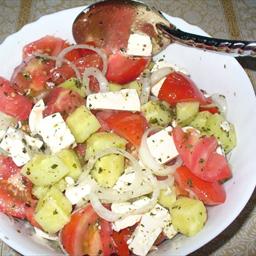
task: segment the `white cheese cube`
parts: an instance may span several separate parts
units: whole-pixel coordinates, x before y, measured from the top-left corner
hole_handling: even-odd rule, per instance
[[[136,56],[145,56],[145,57],[153,55],[152,54],[152,45],[150,37],[148,35],[144,34],[132,33],[134,34],[131,34],[128,40],[128,44],[126,53],[127,55]]]
[[[169,222],[166,222],[166,223],[163,230],[164,233],[168,238],[169,239],[173,238],[178,232],[176,231],[174,227],[171,223],[172,222],[167,221]]]
[[[221,122],[220,126],[223,131],[227,132],[231,131],[229,130],[231,129],[228,121],[224,121],[222,122]]]
[[[128,167],[124,172],[118,179],[116,183],[113,188],[119,192],[123,192],[129,190],[129,184],[132,184],[134,182],[135,176],[136,178],[135,171],[130,167]]]
[[[65,192],[65,195],[72,205],[74,205],[78,203],[81,199],[89,195],[91,191],[91,185],[84,181],[85,182],[81,182],[79,185],[75,186],[68,187]]]
[[[169,214],[167,210],[158,204],[151,210],[151,211],[143,215],[141,219],[140,223],[136,228],[130,239],[128,241],[128,246],[131,251],[136,255],[141,256],[145,256],[149,252],[155,241],[163,230],[164,227],[166,222],[169,218]]]
[[[32,153],[33,149],[39,149],[43,144],[43,142],[37,139],[31,137],[27,135],[23,132],[14,128],[10,127],[9,127],[4,136],[0,144],[1,148],[9,153],[14,162],[17,166],[22,166],[28,162],[31,158]]]
[[[48,145],[53,154],[65,148],[67,148],[72,145],[75,141],[75,139],[62,117],[60,113],[55,113],[51,115],[46,117],[41,120],[38,132],[42,137],[44,142]]]
[[[121,203],[113,203],[111,206],[111,210],[115,213],[119,214],[123,214],[128,212],[132,210],[136,210],[146,205],[150,200],[148,197],[144,197],[132,203],[127,202]],[[112,226],[115,231],[119,232],[119,231],[128,227],[130,227],[137,223],[141,218],[142,215],[140,214],[136,215],[128,215],[128,216],[118,220],[114,222]]]
[[[45,108],[45,105],[42,99],[41,99],[34,105],[30,113],[28,123],[29,121],[29,126],[31,134],[33,135],[37,134],[40,128],[40,122],[42,121],[43,117],[43,112]]]
[[[168,133],[172,131],[172,127],[168,127],[154,134],[147,138],[147,143],[151,154],[154,158],[157,161],[162,164],[163,164],[171,160],[179,155],[172,137],[172,136]]]
[[[87,108],[92,109],[108,109],[113,110],[134,111],[140,111],[140,100],[138,95],[136,89],[125,89],[118,91],[114,92],[98,93],[88,95],[86,103]]]

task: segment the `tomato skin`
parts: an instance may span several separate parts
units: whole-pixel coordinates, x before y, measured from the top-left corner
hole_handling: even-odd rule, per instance
[[[70,256],[81,256],[85,254],[84,251],[84,242],[85,238],[90,239],[87,235],[88,229],[90,225],[94,225],[98,219],[99,218],[97,214],[95,212],[90,204],[83,208],[77,211],[72,214],[70,222],[64,226],[65,227],[61,230],[60,237],[61,242],[64,248]],[[102,248],[101,244],[93,244],[95,250],[95,247],[98,251],[102,249]]]
[[[32,55],[33,52],[39,52],[37,53],[47,54],[53,56],[57,56],[60,52],[61,50],[65,48],[65,41],[62,39],[52,36],[47,35],[47,36],[41,38],[24,46],[23,51],[23,59],[27,57]]]
[[[218,113],[219,115],[220,112],[218,108],[219,107],[213,107],[209,108],[202,106],[200,106],[199,110],[200,112],[205,111],[207,111],[213,114]]]
[[[100,236],[101,238],[103,255],[105,256],[109,256],[113,255],[116,251],[115,245],[113,239],[112,240],[113,231],[112,233],[111,223],[103,219],[100,219],[99,223],[101,228],[100,229]]]
[[[75,109],[84,104],[85,104],[85,100],[77,93],[71,90],[59,87],[55,87],[46,97],[45,100],[46,105],[46,109],[44,110],[44,114],[45,116],[50,115],[57,112],[60,112],[64,118],[67,117],[68,114],[72,113]]]
[[[11,85],[9,81],[1,77],[0,78],[0,111],[17,118],[19,120],[24,121],[22,120],[27,120],[32,108],[32,102],[26,97],[17,93]]]
[[[125,256],[129,256],[130,254],[130,253],[127,242],[131,235],[131,230],[128,228],[121,230],[118,232],[113,231],[113,232],[112,236],[116,246],[117,250],[117,254],[120,255]]]
[[[187,167],[183,166],[182,166],[178,168],[174,174],[175,180],[180,188],[187,191],[191,191],[197,196],[199,200],[201,200],[207,205],[216,205],[224,203],[226,199],[226,194],[223,186],[217,182],[208,182],[201,179],[194,175]]]
[[[181,158],[183,161],[184,165],[190,169],[192,173],[201,179],[209,182],[220,181],[225,180],[231,178],[232,174],[225,156],[215,153],[218,145],[216,138],[212,136],[210,137],[200,137],[196,132],[184,133],[180,127],[174,127],[173,134],[174,142]]]
[[[104,129],[108,131],[112,130],[120,136],[123,137],[133,144],[133,145],[138,146],[140,145],[141,139],[148,125],[146,120],[143,116],[138,113],[133,113],[125,111],[101,111],[96,114],[96,116]]]
[[[127,57],[119,53],[115,53],[117,54],[110,55],[108,61],[108,67],[106,76],[108,81],[110,81],[119,84],[125,84],[130,82],[134,80],[144,71],[150,60],[149,58],[136,57]]]
[[[175,105],[179,102],[194,101],[199,101],[201,105],[203,105],[208,103],[202,92],[198,89],[194,82],[188,77],[180,72],[173,72],[168,75],[159,91],[158,98],[165,101],[171,105]]]
[[[20,171],[21,169],[17,166],[16,165],[10,157],[5,157],[7,156],[0,155],[0,180],[3,179],[7,179],[13,175],[20,173]]]

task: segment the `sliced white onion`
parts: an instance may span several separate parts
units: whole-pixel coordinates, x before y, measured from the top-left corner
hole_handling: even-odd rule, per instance
[[[100,92],[107,92],[108,90],[108,82],[104,75],[103,74],[99,69],[92,67],[88,68],[87,67],[84,71],[82,83],[83,86],[85,87],[86,95],[88,95],[92,92],[90,92],[89,83],[89,76],[92,76],[96,78],[99,84],[100,88]]]
[[[223,95],[218,94],[215,94],[211,95],[211,98],[213,101],[217,106],[222,114],[226,115],[227,113],[227,104],[226,97]]]
[[[97,214],[102,218],[108,221],[113,222],[119,219],[122,215],[115,213],[112,211],[103,206],[103,205],[100,201],[98,197],[95,193],[91,193],[89,197],[91,204]]]
[[[161,68],[155,71],[151,74],[151,85],[155,85],[158,82],[163,78],[165,77],[172,72],[173,72],[173,68],[169,67],[164,67],[162,68]]]
[[[139,156],[144,165],[148,168],[152,170],[155,175],[160,176],[166,176],[170,174],[174,173],[177,167],[176,165],[170,166],[165,166],[158,163],[153,157],[150,152],[149,147],[148,149],[147,138],[149,133],[155,130],[155,128],[151,128],[147,130],[146,130],[142,137],[141,142],[141,144],[139,148]]]
[[[148,72],[144,73],[143,73],[139,79],[139,80],[142,85],[142,89],[140,97],[140,100],[141,104],[144,104],[148,102],[150,94],[151,88],[151,84],[150,73]]]
[[[64,60],[67,53],[75,49],[86,49],[91,50],[95,52],[102,58],[103,64],[103,68],[102,73],[105,75],[107,71],[107,56],[104,51],[96,47],[90,46],[92,45],[80,44],[76,44],[78,45],[73,45],[66,48],[61,51],[57,57],[56,66],[59,67],[63,64],[62,63]]]

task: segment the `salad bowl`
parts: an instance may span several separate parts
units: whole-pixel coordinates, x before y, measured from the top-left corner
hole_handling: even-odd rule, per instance
[[[226,56],[180,45],[172,44],[157,56],[158,59],[162,58],[176,66],[187,71],[193,81],[210,95],[216,93],[226,96],[228,108],[227,119],[235,125],[237,136],[237,146],[229,156],[229,161],[232,167],[233,177],[225,185],[227,196],[226,202],[220,206],[208,207],[208,220],[203,230],[193,237],[176,236],[175,238],[162,244],[156,252],[151,252],[151,255],[165,256],[174,255],[186,255],[196,250],[210,241],[224,230],[228,225],[232,223],[242,210],[249,199],[255,187],[256,179],[254,172],[256,168],[255,154],[256,150],[256,143],[252,143],[256,127],[256,103],[253,88],[248,77],[243,69],[233,57]],[[51,35],[63,38],[70,42],[74,42],[72,36],[72,23],[76,16],[81,12],[84,7],[78,7],[42,17],[35,22],[27,25],[18,32],[8,37],[0,46],[0,60],[5,64],[1,66],[0,75],[9,79],[15,67],[20,63],[22,58],[21,54],[23,46],[46,35]],[[55,242],[49,242],[35,235],[34,231],[28,223],[10,218],[3,214],[0,214],[0,238],[5,242],[23,255],[63,255]],[[185,31],[207,36],[207,34],[199,28],[191,25],[180,19],[166,15],[167,19],[177,27]]]

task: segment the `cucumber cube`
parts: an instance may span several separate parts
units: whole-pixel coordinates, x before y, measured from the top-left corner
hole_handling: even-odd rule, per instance
[[[177,120],[180,125],[185,126],[189,124],[193,119],[195,117],[199,110],[199,102],[182,102],[176,104],[176,108]]]
[[[101,126],[99,122],[95,116],[84,106],[81,106],[75,110],[66,120],[66,122],[69,128],[74,136],[77,143],[81,143],[85,141],[92,134],[98,130]]]

